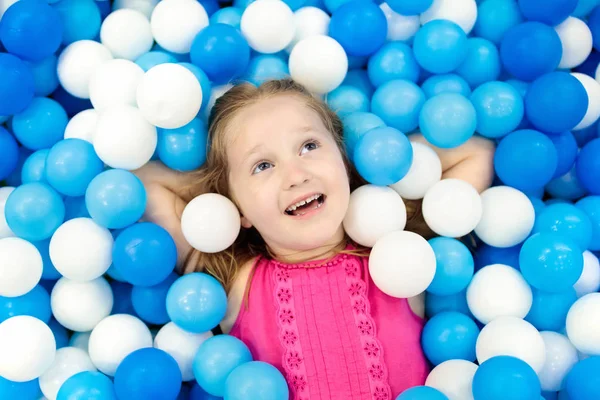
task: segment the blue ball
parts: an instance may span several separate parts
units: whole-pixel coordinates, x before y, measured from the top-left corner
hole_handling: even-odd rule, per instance
[[[560,134],[554,135],[549,135],[549,137],[552,141],[557,151],[558,160],[557,161],[557,167],[553,177],[556,178],[565,174],[571,170],[575,163],[579,149],[575,137],[569,130]]]
[[[596,50],[600,50],[600,8],[596,7],[590,14],[588,19],[587,24],[589,28],[592,33],[593,41],[593,46]],[[596,56],[599,55],[595,52]]]
[[[478,367],[473,378],[472,388],[474,400],[510,400],[539,399],[541,395],[541,385],[538,377],[536,373],[525,361],[511,356],[496,356],[485,361]]]
[[[76,97],[67,92],[62,86],[60,86],[52,93],[51,98],[58,102],[64,109],[69,117],[71,117],[84,110],[93,108],[90,100]]]
[[[85,196],[74,197],[70,197],[66,196],[64,200],[66,210],[65,215],[65,221],[73,219],[82,217],[91,218],[87,209],[85,202]]]
[[[433,0],[414,0],[410,1],[402,0],[389,0],[387,3],[393,11],[399,14],[406,16],[416,15],[421,14],[431,7]]]
[[[445,237],[439,237],[428,240],[436,256],[436,271],[433,280],[427,289],[427,292],[442,296],[458,293],[466,288],[473,277],[474,271],[474,260],[469,250],[463,243],[456,239]]]
[[[2,17],[0,25],[0,39],[7,51],[22,59],[32,61],[40,61],[56,52],[61,44],[63,33],[63,25],[60,14],[43,0],[21,0],[9,7]]]
[[[195,118],[187,124],[179,128],[171,129],[158,128],[158,137],[157,150],[160,160],[167,166],[172,169],[182,171],[191,171],[197,169],[204,164],[206,160],[207,142],[208,133],[206,125],[201,119]]]
[[[8,297],[0,296],[0,323],[11,317],[25,315],[32,316],[46,323],[50,321],[51,316],[50,297],[47,291],[39,284],[25,294],[17,297]]]
[[[538,22],[525,22],[509,29],[505,34],[500,45],[500,56],[503,64],[508,73],[521,80],[528,81],[532,81],[545,74],[554,71],[559,65],[562,55],[562,45],[559,37],[556,31],[551,27]]]
[[[495,44],[488,40],[481,38],[469,38],[467,42],[467,54],[464,61],[454,72],[466,80],[473,89],[486,82],[497,80],[500,75],[501,69],[501,63],[498,49]]]
[[[4,128],[0,125],[0,181],[8,177],[17,167],[19,160],[19,147],[14,137]]]
[[[227,378],[225,392],[225,398],[233,400],[243,400],[247,399],[266,400],[285,400],[289,398],[289,389],[285,379],[280,371],[276,368],[268,363],[257,361],[252,361],[241,365],[233,370]]]
[[[453,359],[461,359],[469,361],[476,361],[476,356],[475,347],[480,330],[475,322],[471,318],[464,314],[457,312],[443,312],[436,315],[427,322],[424,327],[421,339],[423,350],[428,360],[434,365],[438,365],[445,361]]]
[[[27,108],[13,117],[12,126],[15,136],[19,141],[24,146],[32,150],[37,150],[51,147],[63,138],[65,129],[68,123],[68,116],[65,110],[57,101],[43,97],[35,97]]]
[[[487,0],[478,4],[478,10],[477,19],[474,28],[474,32],[476,36],[489,40],[498,46],[500,44],[505,33],[511,28],[523,22],[523,16],[522,16],[517,3],[513,0]]]
[[[425,96],[421,88],[411,81],[405,80],[394,80],[385,83],[378,87],[371,99],[371,106],[372,112],[381,118],[387,125],[408,134],[419,126],[419,114],[426,100]]]
[[[565,200],[577,200],[587,194],[587,190],[582,185],[578,178],[575,165],[571,170],[562,176],[554,179],[545,186],[545,191],[554,198]]]
[[[553,177],[557,166],[558,158],[556,149],[550,139],[542,133],[532,130],[519,130],[505,136],[499,143],[496,149],[494,161],[495,168],[499,178],[507,185],[523,191],[536,189],[545,186]]]
[[[49,253],[49,249],[50,239],[44,239],[46,240],[31,242],[38,250],[42,258],[43,263],[42,280],[57,280],[63,276],[56,270],[56,269],[51,261]]]
[[[407,174],[412,164],[413,156],[412,146],[406,135],[396,129],[389,127],[382,127],[373,129],[364,134],[358,141],[354,150],[353,160],[357,170],[362,177],[370,183],[377,185],[389,185],[397,182]]]
[[[373,2],[360,0],[352,0],[338,7],[332,14],[329,25],[329,30],[328,35],[339,42],[349,56],[368,56],[374,53],[385,44],[387,33],[387,20],[383,11],[378,5]]]
[[[343,136],[344,134],[344,141],[348,156],[352,160],[356,144],[360,138],[367,132],[375,128],[385,127],[384,121],[376,115],[372,113],[362,112],[355,112],[343,115],[341,117],[344,129]]]
[[[35,84],[33,72],[27,64],[18,58],[10,54],[0,53],[0,76],[3,76],[0,80],[0,92],[3,96],[0,96],[0,116],[11,116],[24,110],[28,107],[34,98]]]
[[[519,258],[520,250],[522,245],[520,244],[511,247],[503,248],[499,248],[485,244],[478,246],[475,254],[476,270],[478,270],[486,266],[494,264],[500,264],[507,265],[519,270]]]
[[[581,249],[574,240],[567,236],[549,232],[540,232],[531,236],[524,242],[520,253],[519,262],[522,274],[529,284],[541,290],[554,293],[562,292],[573,286],[582,274],[583,268],[583,257]]]
[[[368,75],[370,80],[374,86],[378,87],[387,82],[398,79],[408,80],[417,83],[420,75],[420,67],[416,60],[411,47],[405,43],[401,42],[388,42],[369,58],[368,65]]]
[[[578,0],[553,0],[551,3],[543,0],[518,0],[519,7],[523,15],[527,20],[540,22],[552,26],[558,25],[570,16],[575,10],[577,6]]]
[[[276,55],[268,54],[262,54],[252,58],[244,74],[244,80],[248,81],[256,86],[259,86],[267,80],[278,79],[282,79],[288,77],[290,75],[287,61]]]
[[[514,87],[507,83],[495,81],[485,83],[475,89],[470,99],[476,111],[477,117],[477,132],[483,136],[490,138],[499,138],[513,131],[518,127],[522,120],[524,115],[524,104],[523,99],[519,93]]]
[[[549,205],[536,217],[532,233],[543,232],[552,232],[567,236],[577,243],[578,247],[583,250],[588,249],[592,239],[592,223],[587,214],[572,204],[561,203]]]
[[[193,370],[196,380],[203,390],[212,395],[217,396],[224,396],[226,389],[226,381],[231,372],[236,368],[241,365],[252,361],[253,359],[249,349],[242,341],[232,336],[224,334],[211,337],[204,341],[198,350],[193,361]]]
[[[600,251],[600,196],[588,196],[581,199],[575,203],[576,207],[583,211],[587,215],[590,220],[592,224],[592,238],[589,246],[589,250],[596,251]]]
[[[0,376],[0,398],[7,399],[32,400],[36,400],[42,397],[43,395],[40,389],[38,378],[24,382],[16,382],[10,381]]]
[[[121,276],[128,282],[134,285],[147,287],[157,285],[166,279],[173,272],[177,259],[177,251],[175,243],[170,234],[163,228],[151,222],[141,222],[124,229],[116,238],[113,248],[113,264]]]
[[[35,88],[34,92],[35,96],[44,97],[49,95],[57,89],[59,85],[57,70],[57,65],[58,59],[56,55],[52,55],[38,62],[25,62],[31,69],[33,75]]]
[[[431,318],[436,315],[443,312],[458,312],[468,316],[472,317],[466,298],[466,289],[461,292],[445,296],[438,296],[429,292],[425,297],[425,313],[428,318]]]
[[[111,288],[113,292],[114,302],[113,308],[111,311],[111,315],[120,314],[129,314],[138,317],[136,311],[134,310],[132,298],[133,287],[131,284],[115,280],[110,282]],[[109,276],[114,279],[113,274],[109,273]],[[163,297],[163,301],[165,300]]]
[[[143,320],[148,323],[156,325],[164,325],[170,321],[166,308],[166,299],[168,291],[178,277],[175,273],[171,273],[165,280],[156,285],[147,287],[139,286],[134,286],[131,292],[131,302],[136,314]]]
[[[404,391],[397,396],[395,400],[448,400],[448,397],[435,388],[427,386],[414,386]]]
[[[54,336],[56,343],[56,349],[60,349],[69,345],[69,334],[66,328],[61,325],[56,319],[52,318],[48,324],[48,325],[52,332]],[[50,292],[52,290],[47,290]]]
[[[182,381],[182,377],[181,372],[177,363],[173,357],[164,351],[156,348],[142,348],[131,353],[120,363],[116,371],[114,379],[114,388],[118,398],[134,400],[160,399],[169,400],[175,400],[180,392]]]
[[[538,129],[545,132],[558,134],[572,129],[583,119],[588,107],[588,97],[585,89],[578,79],[565,72],[553,72],[544,75],[534,81],[530,86],[525,97],[525,109],[528,120]]]
[[[96,2],[92,0],[60,0],[51,6],[60,14],[62,23],[64,28],[62,42],[65,46],[77,41],[82,40],[93,40],[97,38],[100,32],[101,20],[101,12]]]
[[[223,287],[216,279],[209,275],[204,273],[191,273],[181,277],[172,284],[167,296],[167,312],[171,320],[182,329],[196,333],[201,333],[209,331],[218,325],[224,317],[227,309],[227,296]]]
[[[29,241],[39,241],[49,238],[64,221],[65,211],[65,207],[62,198],[56,191],[46,184],[37,182],[20,185],[10,194],[6,201],[4,210],[7,223],[9,227],[17,236]]]
[[[339,115],[348,114],[358,112],[370,112],[370,100],[364,92],[357,88],[352,86],[339,86],[335,89],[327,94],[327,103],[331,109]]]
[[[577,299],[577,295],[575,289],[571,287],[563,291],[555,293],[542,291],[532,287],[533,297],[533,301],[532,306],[525,318],[525,320],[531,323],[534,327],[540,331],[553,331],[560,332],[565,326],[567,314],[570,308]]]
[[[207,392],[199,386],[197,382],[194,382],[190,392],[189,400],[219,400],[223,398],[221,397],[217,397],[207,393]]]
[[[453,148],[465,143],[475,132],[477,121],[477,117],[475,108],[471,102],[466,97],[456,93],[442,93],[427,100],[421,110],[419,117],[419,124],[423,135],[429,143],[441,148]]]
[[[471,95],[471,89],[466,81],[458,75],[454,74],[444,74],[440,75],[433,75],[424,81],[421,87],[427,99],[442,93],[456,93],[468,97]]]
[[[175,56],[165,51],[158,51],[156,50],[145,53],[135,60],[135,63],[139,66],[146,72],[153,67],[157,65],[168,63],[178,63],[179,61]]]
[[[204,71],[197,66],[190,63],[181,62],[180,65],[183,66],[192,72],[200,83],[202,92],[202,100],[201,107],[198,114],[200,116],[205,109],[210,100],[212,88],[212,84],[210,80]]]
[[[600,175],[600,138],[589,141],[580,151],[576,163],[577,176],[582,186],[592,194],[596,195],[600,194],[600,181],[598,178]]]
[[[240,29],[241,18],[242,16],[243,10],[237,7],[230,6],[220,9],[210,16],[210,24],[215,24],[220,23],[230,25],[235,28]]]
[[[466,57],[468,52],[467,37],[463,29],[455,23],[448,20],[441,19],[428,22],[419,29],[415,35],[413,43],[413,48],[415,57],[420,66],[432,73],[439,74],[448,73],[454,70],[462,64]]]
[[[375,90],[375,88],[371,82],[367,71],[361,68],[356,68],[352,69],[349,69],[341,85],[349,86],[353,86],[359,89],[365,93],[368,98],[371,98]]]
[[[233,79],[242,75],[248,65],[250,58],[250,47],[240,31],[229,25],[218,23],[219,24],[209,25],[198,33],[191,46],[190,55],[192,63],[203,70],[213,83],[218,84],[226,83]]]
[[[564,385],[569,399],[574,400],[592,400],[600,398],[600,377],[598,373],[600,369],[600,356],[592,356],[579,361],[573,366],[565,378]]]
[[[96,176],[89,184],[85,194],[86,207],[90,215],[96,223],[110,229],[122,229],[138,221],[142,216],[146,207],[146,192],[142,182],[135,175],[128,171],[119,169],[111,169],[103,172]]]

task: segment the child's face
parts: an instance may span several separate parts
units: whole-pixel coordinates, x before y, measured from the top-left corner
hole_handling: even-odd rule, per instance
[[[301,252],[306,255],[322,246],[338,244],[344,237],[342,222],[348,207],[350,192],[348,177],[341,154],[331,133],[326,129],[317,113],[304,104],[302,99],[291,95],[282,95],[263,100],[241,111],[233,120],[227,155],[230,168],[229,183],[232,194],[242,213],[242,225],[247,228],[254,226],[275,254],[280,255]],[[307,204],[306,209],[298,208],[291,215],[287,209],[295,203],[316,194],[325,195]]]

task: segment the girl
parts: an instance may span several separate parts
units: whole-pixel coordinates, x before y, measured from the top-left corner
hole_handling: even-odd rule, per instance
[[[209,150],[206,163],[197,171],[186,173],[175,172],[157,163],[150,163],[136,172],[146,187],[148,199],[145,219],[157,223],[169,231],[177,243],[180,269],[184,272],[205,271],[220,280],[228,293],[228,312],[221,324],[222,331],[245,341],[255,359],[273,364],[285,375],[294,399],[392,399],[409,387],[424,384],[429,368],[420,346],[420,336],[424,321],[422,299],[400,299],[387,296],[375,286],[368,273],[368,250],[355,244],[345,234],[342,223],[352,190],[365,183],[356,172],[345,153],[341,120],[323,103],[291,79],[266,82],[258,88],[248,84],[236,85],[216,101],[209,120]],[[214,191],[231,199],[240,210],[242,230],[232,247],[218,254],[201,254],[189,246],[181,233],[180,218],[186,203],[196,196]],[[490,186],[493,176],[493,144],[485,139],[474,137],[462,146],[449,150],[436,149],[441,159],[445,178],[461,178],[481,191]],[[407,229],[431,236],[418,211],[418,202],[406,202],[409,215]],[[414,135],[411,140],[425,142],[421,135]]]

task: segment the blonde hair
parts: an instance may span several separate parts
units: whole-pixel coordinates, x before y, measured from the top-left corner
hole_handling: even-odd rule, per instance
[[[347,172],[351,191],[366,183],[348,159],[343,139],[343,126],[339,117],[321,100],[311,94],[305,87],[290,79],[270,80],[257,87],[248,83],[238,84],[217,99],[209,117],[207,157],[205,164],[199,169],[190,173],[195,175],[191,185],[180,190],[179,194],[188,201],[203,193],[217,193],[233,200],[228,183],[229,166],[227,162],[227,134],[232,122],[239,111],[262,100],[280,95],[292,95],[301,98],[310,109],[317,113],[324,125],[331,133],[342,155]],[[234,243],[226,250],[216,253],[203,253],[193,250],[186,256],[183,273],[203,271],[212,275],[222,283],[228,292],[241,266],[258,256],[274,258],[258,231],[253,227],[248,229],[243,228]],[[407,229],[425,235],[429,233],[420,215],[420,202],[407,201],[408,216]],[[336,248],[336,253],[342,252],[360,255],[368,255],[370,250],[353,242],[346,234],[344,240]],[[352,244],[355,249],[345,250],[348,244]]]

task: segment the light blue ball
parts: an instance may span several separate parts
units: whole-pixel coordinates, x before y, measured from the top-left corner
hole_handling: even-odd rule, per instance
[[[49,98],[41,97],[36,97],[25,110],[17,114],[13,118],[12,123],[13,133],[22,145],[32,150],[37,150],[51,147],[56,143],[63,139],[65,129],[68,122],[68,117],[64,108],[56,101]]]
[[[434,75],[426,79],[423,83],[421,87],[425,95],[428,99],[442,93],[448,92],[460,94],[468,98],[471,94],[471,89],[466,81],[458,75],[454,74],[444,74],[440,75]]]
[[[486,82],[497,80],[500,74],[502,68],[498,49],[492,42],[482,38],[469,38],[467,42],[467,54],[464,61],[454,72],[463,77],[468,82],[473,89]]]
[[[428,240],[436,256],[436,271],[433,280],[427,289],[427,292],[442,296],[458,293],[466,288],[472,279],[474,272],[474,260],[469,250],[463,243],[456,239],[445,237],[439,237]]]
[[[202,166],[206,160],[208,130],[205,123],[200,118],[195,118],[187,124],[179,128],[171,129],[166,129],[158,128],[158,134],[157,151],[160,159],[165,165],[172,169],[182,171],[192,171]]]
[[[0,296],[0,324],[11,317],[25,315],[34,317],[46,323],[50,321],[51,316],[50,297],[45,288],[38,284],[35,287],[25,294],[15,297],[8,297]]]
[[[241,19],[243,10],[237,7],[227,7],[220,9],[210,16],[210,24],[221,23],[225,24],[230,25],[238,29],[240,28]]]
[[[575,289],[571,287],[563,291],[555,293],[542,291],[532,287],[533,297],[532,306],[525,318],[525,320],[531,323],[534,327],[540,331],[551,331],[560,332],[565,326],[567,314],[570,308],[577,299],[577,295]]]
[[[474,28],[474,32],[476,36],[489,40],[497,45],[500,44],[505,33],[511,28],[519,24],[524,20],[517,3],[513,0],[487,0],[478,4],[478,13],[476,22]]]
[[[53,4],[53,8],[60,14],[64,29],[62,41],[63,45],[68,45],[76,41],[83,40],[93,40],[97,38],[100,32],[101,22],[101,12],[96,2],[92,0],[61,0]]]
[[[532,233],[543,232],[552,232],[570,237],[583,251],[588,249],[592,239],[592,223],[587,214],[574,205],[562,203],[549,205],[536,217]]]
[[[470,361],[476,361],[476,353],[475,351],[477,339],[480,331],[476,323],[468,316],[458,312],[443,312],[436,315],[428,321],[424,327],[421,339],[424,353],[430,362],[434,365],[438,365],[445,361],[455,359],[460,359]]]
[[[583,211],[587,215],[590,220],[592,224],[592,238],[590,244],[588,248],[593,251],[600,251],[600,196],[586,196],[575,203],[576,207]]]
[[[419,114],[426,100],[422,89],[413,82],[406,80],[394,80],[385,83],[378,87],[371,99],[371,108],[372,112],[381,118],[387,125],[407,134],[416,129],[419,125]]]
[[[431,73],[438,74],[448,73],[454,70],[462,64],[466,57],[468,49],[467,44],[467,37],[463,29],[458,25],[452,21],[440,19],[428,22],[419,29],[415,35],[413,43],[413,48],[415,57],[420,66]]]
[[[399,14],[406,16],[416,15],[421,14],[431,7],[433,0],[413,0],[409,1],[397,0],[388,0],[388,4],[392,10]]]
[[[24,382],[16,382],[10,381],[0,376],[0,398],[7,399],[32,400],[37,400],[43,396],[39,384],[38,378]]]
[[[340,86],[327,94],[327,103],[331,109],[339,115],[342,115],[357,112],[370,112],[370,100],[362,90],[352,86]]]
[[[432,387],[426,386],[415,386],[406,390],[397,396],[395,400],[448,400],[448,397],[438,390]]]
[[[252,361],[243,364],[234,369],[227,378],[225,386],[225,390],[224,397],[230,400],[244,400],[248,399],[259,400],[287,400],[289,397],[289,389],[285,379],[279,370],[273,366],[267,363],[258,361]]]
[[[277,79],[282,79],[288,77],[290,75],[287,61],[276,55],[266,54],[262,54],[252,58],[249,63],[244,74],[244,79],[256,86],[258,86],[268,80]]]
[[[427,100],[421,110],[419,117],[419,124],[423,135],[432,145],[442,148],[453,148],[465,143],[475,132],[477,121],[477,117],[475,108],[471,102],[465,97],[459,94],[453,93],[442,93]]]
[[[498,138],[506,135],[513,131],[518,127],[522,120],[524,115],[524,103],[523,99],[516,89],[508,83],[495,81],[485,83],[475,89],[471,95],[470,99],[476,111],[477,119],[477,125],[476,129],[479,134],[488,138]]]
[[[56,55],[52,55],[38,62],[26,62],[30,67],[33,74],[35,85],[35,96],[43,97],[48,96],[58,88],[59,84],[57,69],[57,65],[58,59]]]
[[[375,128],[384,127],[385,125],[384,121],[375,114],[366,112],[356,112],[342,115],[341,118],[344,128],[344,141],[348,156],[352,161],[355,147],[359,139],[367,132]]]
[[[374,86],[378,87],[387,82],[398,79],[405,79],[417,83],[420,75],[420,68],[414,56],[412,48],[403,42],[388,42],[369,58],[368,65],[368,75],[370,80]]]
[[[40,182],[44,183],[48,183],[46,177],[46,160],[50,149],[43,149],[35,152],[30,155],[27,158],[24,163],[21,170],[21,177],[22,183]]]
[[[525,361],[511,356],[496,356],[485,361],[478,367],[473,378],[472,388],[474,400],[508,400],[539,399],[541,395],[541,385],[538,377],[536,373]]]
[[[591,357],[581,360],[572,367],[565,378],[564,386],[570,400],[591,400],[600,398],[600,380],[597,372],[600,370],[600,356],[591,356]]]

